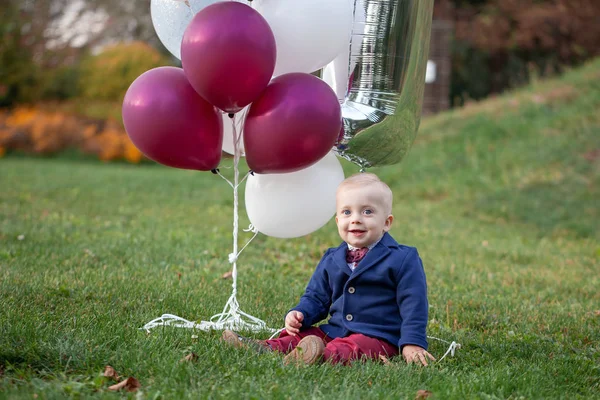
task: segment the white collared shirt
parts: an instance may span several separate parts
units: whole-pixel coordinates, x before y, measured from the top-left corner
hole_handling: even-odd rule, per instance
[[[383,237],[383,234],[377,241],[368,246],[368,251],[369,251],[373,248],[380,242]],[[348,267],[353,271],[354,271],[358,263],[359,262],[354,262],[352,263],[347,263]],[[348,244],[347,244],[348,248],[348,250],[353,250],[360,249]]]

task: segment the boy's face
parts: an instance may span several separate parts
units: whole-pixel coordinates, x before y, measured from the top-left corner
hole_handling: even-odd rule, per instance
[[[381,191],[376,187],[371,185],[364,187],[352,186],[340,188],[337,193],[336,200],[336,223],[338,227],[338,231],[341,238],[350,245],[358,248],[367,247],[380,239],[382,235],[390,229],[393,219],[386,206]]]

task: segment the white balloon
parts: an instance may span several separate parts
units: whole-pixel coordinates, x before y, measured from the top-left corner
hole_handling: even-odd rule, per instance
[[[232,122],[227,113],[222,114],[223,122],[223,139],[222,150],[230,154],[234,155],[233,136],[233,126]],[[238,144],[240,151],[241,156],[245,156],[245,153],[243,139],[243,134],[239,134],[242,132],[246,115],[250,107],[251,106],[247,106],[235,114],[235,127],[237,135],[240,137]]]
[[[163,45],[177,58],[181,59],[180,49],[183,36],[185,30],[195,14],[207,6],[219,2],[219,0],[151,0],[151,19],[156,32]]]
[[[263,15],[269,24],[275,36],[277,48],[277,58],[274,76],[292,72],[312,72],[320,69],[335,58],[343,49],[349,46],[350,33],[352,28],[353,10],[348,0],[253,0],[253,7]]]
[[[245,193],[246,210],[250,221],[256,229],[266,235],[281,238],[290,238],[303,236],[313,232],[324,226],[335,213],[337,188],[344,178],[342,166],[332,151],[322,159],[308,168],[295,172],[283,174],[256,174],[248,176]]]

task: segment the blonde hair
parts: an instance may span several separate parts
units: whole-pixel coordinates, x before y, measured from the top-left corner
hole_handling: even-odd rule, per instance
[[[382,202],[389,215],[392,211],[393,194],[389,186],[376,175],[372,173],[357,173],[347,178],[338,185],[337,192],[350,187],[354,188],[359,187],[366,187],[371,186],[375,188],[379,191]]]

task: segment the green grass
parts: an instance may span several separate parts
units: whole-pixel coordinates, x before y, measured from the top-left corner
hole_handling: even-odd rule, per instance
[[[599,59],[557,80],[540,82],[516,92],[425,120],[412,150],[401,164],[373,170],[392,186],[395,196],[393,234],[400,242],[419,247],[429,281],[430,316],[429,335],[462,343],[458,354],[428,368],[409,367],[398,359],[388,366],[370,362],[346,367],[324,365],[305,368],[283,367],[280,356],[227,349],[218,342],[220,333],[158,328],[148,335],[137,328],[166,311],[198,321],[220,312],[230,294],[231,282],[220,277],[229,270],[227,255],[231,250],[232,198],[230,188],[216,176],[149,165],[102,164],[70,159],[36,159],[7,156],[0,164],[0,398],[120,397],[106,390],[109,384],[98,377],[109,364],[121,374],[141,380],[143,398],[294,398],[414,398],[418,390],[431,390],[435,399],[600,398],[600,214],[600,63]],[[333,221],[308,237],[284,240],[259,236],[239,259],[239,300],[243,310],[264,319],[271,327],[280,327],[285,312],[296,303],[324,249],[340,242]],[[431,340],[430,351],[439,358],[447,345]],[[199,357],[198,362],[180,364],[179,360],[193,350]],[[346,164],[347,174],[358,168]]]

